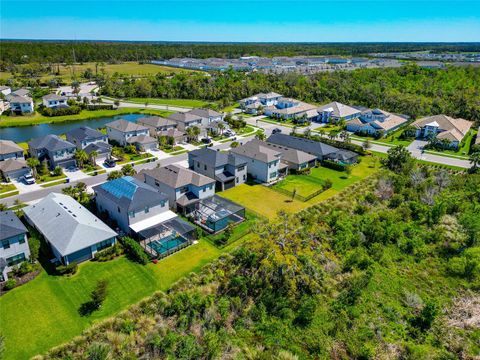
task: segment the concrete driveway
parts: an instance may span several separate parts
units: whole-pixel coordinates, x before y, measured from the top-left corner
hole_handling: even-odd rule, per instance
[[[406,148],[414,155],[418,155],[422,154],[422,151],[424,147],[425,146],[429,143],[428,142],[423,140],[415,140]]]

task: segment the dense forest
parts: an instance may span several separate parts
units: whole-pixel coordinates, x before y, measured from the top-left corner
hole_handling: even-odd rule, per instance
[[[254,229],[257,237],[234,252],[205,267],[202,272],[180,281],[167,293],[157,293],[114,318],[99,323],[68,344],[51,350],[43,359],[215,359],[472,359],[480,354],[480,296],[480,175],[455,174],[426,167],[415,167],[408,159],[393,172],[386,171],[351,187],[331,200],[294,215],[280,214],[275,223],[259,222]]]
[[[331,101],[337,101],[347,104],[378,108],[407,115],[414,118],[434,114],[445,114],[470,120],[480,120],[480,67],[449,67],[445,69],[426,69],[413,65],[400,68],[366,69],[351,71],[321,72],[313,75],[246,73],[231,71],[220,73],[212,73],[210,77],[203,74],[178,74],[171,76],[160,75],[141,79],[135,79],[123,76],[103,77],[99,82],[102,86],[102,94],[123,98],[136,97],[182,98],[218,101],[225,106],[238,100],[260,92],[272,91],[309,102],[321,104]]]
[[[435,52],[456,51],[480,51],[480,43],[202,43],[142,42],[74,41],[35,41],[1,40],[0,45],[0,61],[9,64],[20,64],[34,62],[45,63],[52,62],[56,63],[91,62],[101,61],[106,62],[137,61],[144,61],[156,59],[167,59],[177,57],[187,57],[206,58],[210,57],[235,58],[246,55],[268,56],[321,55],[346,55],[355,56],[375,52],[416,51],[430,50]]]

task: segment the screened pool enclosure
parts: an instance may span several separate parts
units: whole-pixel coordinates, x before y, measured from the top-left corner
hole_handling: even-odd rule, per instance
[[[211,233],[216,233],[222,231],[231,223],[239,223],[245,219],[245,208],[235,203],[221,197],[214,195],[215,196],[199,201],[197,204],[195,211],[192,213],[193,221],[207,231]]]

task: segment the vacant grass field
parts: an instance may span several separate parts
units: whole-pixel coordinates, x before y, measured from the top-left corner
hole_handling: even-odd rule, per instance
[[[26,359],[72,339],[94,322],[111,316],[158,290],[165,291],[175,282],[192,272],[198,271],[205,265],[226,251],[230,251],[239,244],[254,235],[248,235],[221,250],[202,238],[198,243],[180,251],[154,264],[143,266],[132,262],[123,257],[107,262],[87,262],[80,265],[78,273],[70,277],[48,275],[44,270],[36,279],[15,289],[0,297],[0,332],[5,338],[5,359]],[[83,303],[89,300],[90,293],[97,282],[102,279],[108,280],[108,295],[101,309],[89,316],[83,317],[79,315],[78,310]]]
[[[97,110],[93,111],[83,110],[78,114],[74,115],[51,117],[47,117],[37,113],[31,115],[17,116],[10,116],[0,115],[0,127],[27,126],[48,123],[60,123],[64,122],[84,120],[100,118],[137,113],[156,115],[167,117],[174,112],[163,110],[146,109],[130,108],[121,108],[116,110]]]
[[[136,62],[124,62],[126,63],[114,64],[100,64],[98,67],[98,73],[104,72],[110,75],[116,73],[140,77],[162,73],[167,74],[192,72],[195,70],[182,69],[149,64],[140,64]],[[60,65],[59,70],[59,75],[51,74],[45,74],[40,77],[42,81],[47,81],[53,78],[59,78],[68,83],[75,77],[81,80],[83,73],[90,68],[95,76],[96,67],[95,63],[82,63],[84,64],[68,65]],[[12,73],[4,72],[0,72],[0,79],[8,79],[13,77]]]
[[[130,98],[125,100],[137,103],[144,104],[148,101],[148,104],[162,105],[166,105],[191,108],[205,107],[211,103],[202,100],[190,99],[171,99],[149,98]]]

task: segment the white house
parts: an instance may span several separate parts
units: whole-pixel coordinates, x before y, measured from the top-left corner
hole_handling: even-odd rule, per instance
[[[42,97],[42,102],[45,107],[52,108],[57,108],[68,107],[67,100],[69,99],[65,96],[63,96],[55,94],[49,94]]]
[[[119,119],[105,125],[107,130],[108,139],[118,142],[122,146],[130,145],[133,144],[140,150],[144,151],[156,148],[157,140],[149,135],[149,128],[123,119]]]
[[[22,113],[29,113],[33,112],[34,106],[32,98],[28,97],[27,95],[23,96],[17,95],[14,93],[12,93],[6,96],[6,100],[9,102],[11,111],[13,112]]]
[[[408,122],[408,117],[406,116],[394,114],[380,109],[370,109],[362,112],[360,117],[347,122],[346,126],[346,130],[353,132],[356,132],[373,135],[381,133],[386,134],[397,129]]]
[[[361,114],[361,110],[355,108],[338,102],[332,102],[318,108],[318,118],[319,122],[327,123],[331,122],[335,123],[341,120],[349,121],[353,119],[358,118]]]

